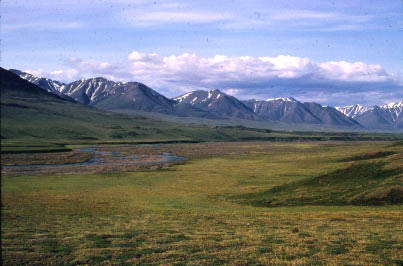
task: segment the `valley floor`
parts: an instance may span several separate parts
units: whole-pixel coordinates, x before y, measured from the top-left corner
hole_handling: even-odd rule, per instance
[[[158,264],[262,264],[323,265],[327,264],[372,265],[401,265],[403,261],[403,213],[401,193],[403,184],[403,143],[383,142],[231,142],[225,143],[103,146],[102,150],[153,156],[163,152],[186,157],[187,161],[174,165],[129,169],[118,167],[72,174],[64,168],[57,172],[38,174],[2,175],[2,257],[4,265],[50,265],[103,264],[107,265]],[[45,154],[24,155],[26,160],[38,162],[49,159]],[[20,163],[22,156],[5,155],[7,164]],[[54,162],[73,160],[67,155],[54,155]],[[75,161],[89,159],[83,156]]]

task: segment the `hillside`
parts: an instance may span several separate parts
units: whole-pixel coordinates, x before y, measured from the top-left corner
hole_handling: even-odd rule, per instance
[[[321,205],[372,205],[401,204],[403,201],[403,188],[402,184],[403,170],[402,143],[397,143],[388,147],[388,150],[383,149],[379,150],[375,147],[372,151],[363,153],[361,152],[336,160],[335,163],[345,163],[345,166],[331,172],[276,186],[266,191],[241,195],[233,197],[236,201],[257,206],[273,207],[284,206]]]

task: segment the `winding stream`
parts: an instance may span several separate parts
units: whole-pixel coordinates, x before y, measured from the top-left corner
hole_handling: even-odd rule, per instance
[[[160,155],[124,155],[120,152],[116,151],[107,152],[103,151],[99,151],[95,148],[89,147],[91,148],[83,148],[79,149],[80,152],[87,153],[91,153],[94,157],[84,162],[71,163],[51,164],[30,164],[8,165],[0,166],[5,169],[10,168],[35,167],[50,167],[73,166],[87,166],[96,165],[115,164],[119,162],[127,164],[140,165],[148,165],[159,164],[178,161],[183,161],[187,159],[184,157],[171,155],[168,153],[163,153]]]

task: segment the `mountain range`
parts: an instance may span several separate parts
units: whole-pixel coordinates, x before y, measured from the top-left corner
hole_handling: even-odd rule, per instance
[[[111,81],[101,77],[75,81],[68,84],[46,78],[42,78],[17,70],[9,70],[12,72],[47,91],[64,98],[76,101],[83,104],[110,111],[129,113],[133,111],[143,111],[153,113],[158,113],[177,117],[204,118],[218,120],[229,120],[233,119],[250,120],[258,122],[280,122],[288,124],[319,125],[358,130],[372,129],[389,130],[402,129],[403,125],[401,112],[403,103],[399,102],[381,106],[365,107],[358,105],[334,108],[311,102],[302,103],[291,97],[270,99],[263,101],[253,100],[241,101],[216,89],[208,91],[198,90],[170,99],[141,83],[135,82],[119,82]]]
[[[402,129],[403,127],[403,100],[395,103],[391,103],[379,106],[375,105],[370,107],[365,107],[359,104],[342,107],[336,107],[336,109],[347,116],[351,117],[365,127],[369,129]]]
[[[273,132],[269,130],[242,127],[216,126],[209,126],[197,124],[175,123],[153,119],[141,116],[127,115],[104,110],[62,98],[0,67],[1,115],[1,152],[8,150],[15,152],[38,150],[47,151],[66,150],[65,143],[85,144],[94,143],[154,143],[220,141],[226,141],[258,139],[281,139],[309,138],[313,136],[296,136],[296,134]],[[335,137],[344,139],[344,135],[331,134]],[[353,139],[359,135],[352,135]]]

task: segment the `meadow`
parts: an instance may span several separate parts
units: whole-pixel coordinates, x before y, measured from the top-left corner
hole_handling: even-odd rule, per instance
[[[113,168],[72,174],[63,167],[60,171],[36,175],[2,173],[2,257],[4,265],[75,265],[80,264],[101,265],[165,264],[172,265],[228,264],[235,265],[403,265],[403,199],[403,146],[401,142],[383,141],[324,141],[284,142],[252,141],[246,142],[184,143],[149,145],[97,145],[100,150],[151,156],[164,152],[186,157],[186,161],[173,164],[129,169],[118,165]],[[19,163],[22,155],[28,161],[40,163],[48,160],[49,154],[4,154],[8,164]],[[78,146],[67,145],[69,152],[51,153],[54,162],[89,159],[67,155],[76,154]]]

